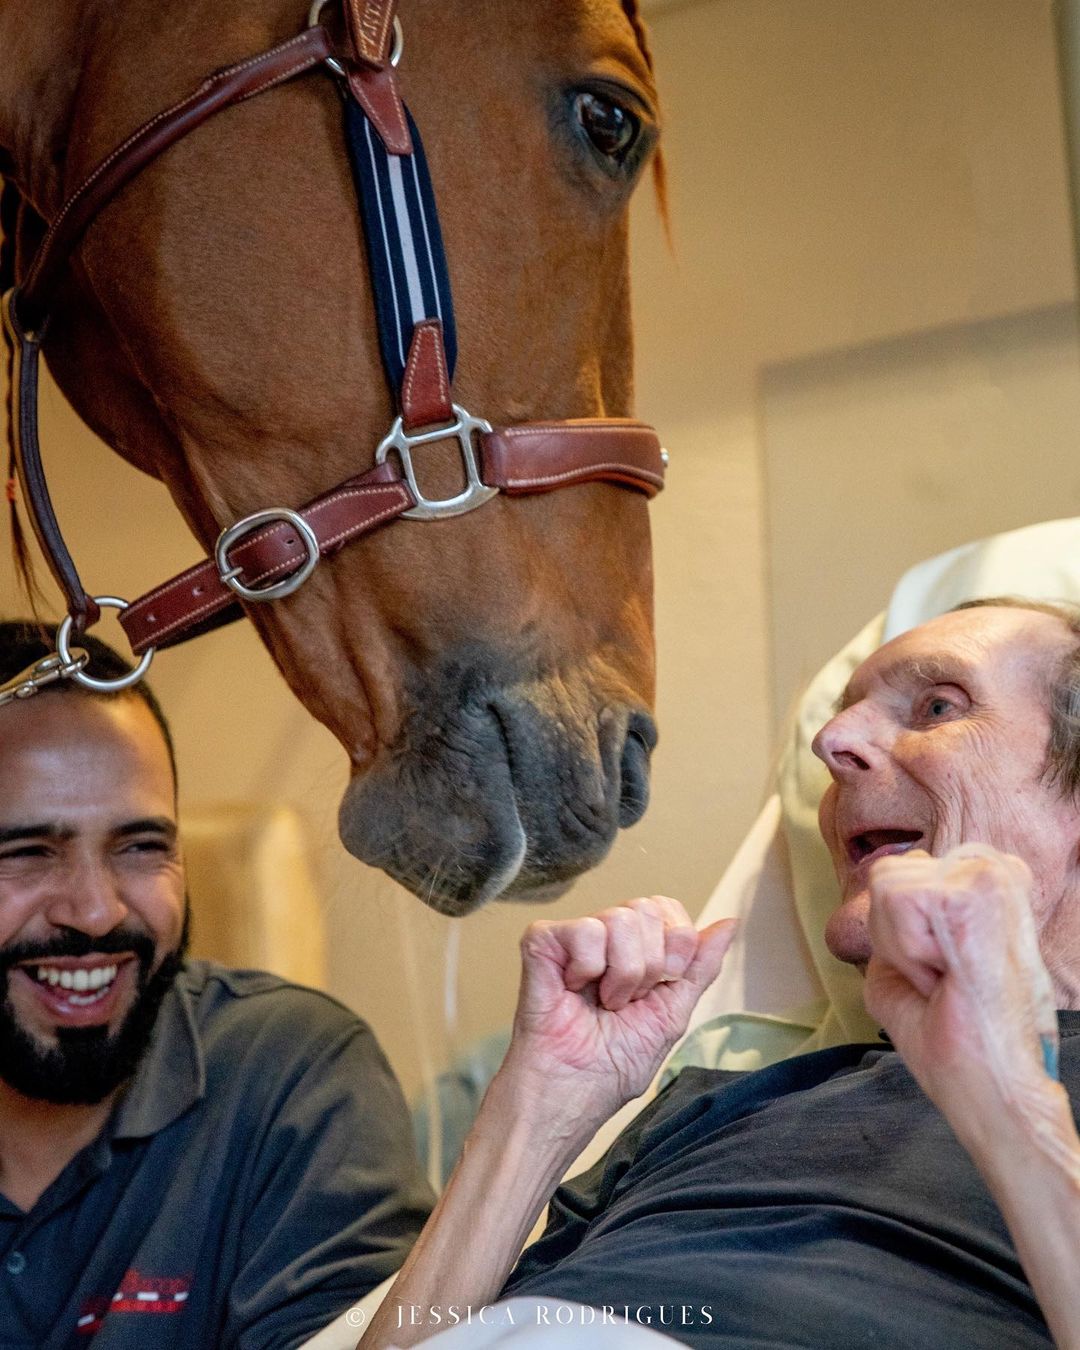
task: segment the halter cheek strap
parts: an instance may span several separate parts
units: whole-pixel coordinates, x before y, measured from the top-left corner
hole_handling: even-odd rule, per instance
[[[349,542],[402,517],[423,520],[446,519],[475,509],[497,494],[522,495],[593,482],[611,483],[653,495],[662,488],[667,458],[652,428],[628,418],[541,422],[497,429],[454,404],[451,389],[458,348],[452,296],[435,199],[418,130],[400,97],[393,68],[402,48],[395,0],[343,0],[348,43],[340,50],[319,20],[328,0],[315,0],[307,29],[298,36],[207,78],[193,93],[151,119],[111,152],[74,191],[51,224],[22,284],[3,298],[4,329],[12,351],[13,455],[37,540],[66,599],[65,644],[97,621],[101,604],[116,608],[143,670],[156,647],[174,645],[238,615],[238,603],[281,599],[299,588],[321,560]],[[221,533],[213,555],[131,603],[87,594],[62,535],[48,492],[38,440],[37,387],[41,344],[59,278],[82,235],[105,205],[148,164],[209,117],[323,63],[338,76],[344,96],[345,133],[364,227],[383,365],[400,414],[375,453],[375,466],[297,508],[273,507],[247,516]],[[465,486],[449,499],[427,499],[420,488],[412,456],[433,441],[458,442]],[[60,677],[91,683],[80,662],[64,654],[46,671],[30,671],[0,690],[0,704]]]

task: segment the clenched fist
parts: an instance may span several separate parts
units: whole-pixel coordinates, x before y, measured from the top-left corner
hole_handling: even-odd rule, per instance
[[[634,900],[593,917],[566,921],[539,921],[530,925],[522,938],[522,979],[513,1037],[505,1066],[548,1100],[566,1098],[579,1113],[601,1120],[644,1091],[684,1028],[701,993],[715,979],[733,935],[735,921],[725,920],[697,933],[682,904],[663,896]]]
[[[967,844],[938,859],[918,850],[881,859],[871,870],[869,930],[873,954],[868,967],[865,994],[868,1011],[880,1021],[922,1087],[959,1131],[977,1126],[979,1113],[993,1113],[1003,1107],[1021,1112],[1048,1088],[1057,1050],[1057,1023],[1052,983],[1041,958],[1031,906],[1031,874],[1022,860],[979,844]]]

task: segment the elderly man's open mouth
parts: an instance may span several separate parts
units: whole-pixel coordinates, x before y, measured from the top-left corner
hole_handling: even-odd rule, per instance
[[[867,866],[878,858],[908,851],[921,845],[925,839],[925,832],[919,829],[887,826],[876,826],[868,828],[861,828],[848,834],[846,844],[848,859],[853,867]]]

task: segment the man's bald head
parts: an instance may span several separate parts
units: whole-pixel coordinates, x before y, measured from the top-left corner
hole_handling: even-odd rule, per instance
[[[56,629],[54,625],[27,620],[0,620],[0,684],[5,683],[56,651]],[[127,689],[112,693],[89,690],[69,679],[61,679],[43,687],[36,697],[74,696],[105,699],[134,698],[141,700],[153,716],[164,738],[175,780],[176,776],[175,752],[170,728],[163,711],[150,686],[143,680]],[[72,645],[85,649],[89,657],[88,667],[96,678],[114,680],[128,675],[134,667],[108,645],[92,635],[85,634]]]

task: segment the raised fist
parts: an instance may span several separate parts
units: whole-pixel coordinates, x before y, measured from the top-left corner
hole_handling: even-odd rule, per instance
[[[871,869],[869,930],[872,949],[865,989],[867,1010],[880,1021],[925,1091],[951,1119],[1022,1102],[1027,1095],[1040,1092],[1056,1060],[1057,1024],[1053,986],[1041,957],[1031,903],[1031,874],[1023,861],[982,844],[966,844],[937,859],[919,850],[880,859]]]
[[[637,899],[592,917],[565,921],[539,921],[529,925],[522,939],[522,983],[507,1063],[545,1093],[571,1093],[577,1109],[602,1119],[645,1090],[685,1026],[702,991],[715,979],[733,935],[734,921],[724,920],[698,933],[681,904],[664,896]]]

